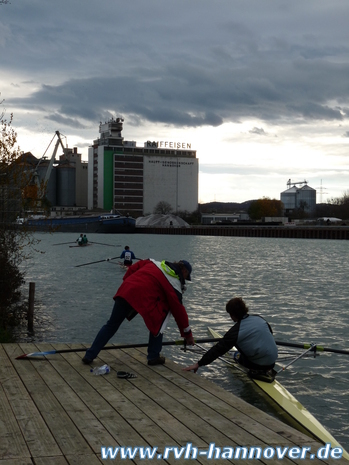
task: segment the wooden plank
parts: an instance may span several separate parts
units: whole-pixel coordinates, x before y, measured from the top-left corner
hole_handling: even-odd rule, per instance
[[[13,354],[18,346],[9,344],[0,347],[0,376],[2,388],[12,412],[13,418],[9,427],[9,433],[15,432],[16,436],[9,452],[5,446],[6,442],[6,435],[2,437],[0,448],[1,452],[0,458],[11,457],[14,453],[21,457],[25,457],[42,453],[46,455],[54,454],[61,455],[61,452],[56,443],[24,385],[18,374],[15,370],[12,364]],[[41,438],[40,443],[36,440],[39,436]],[[18,427],[13,424],[16,420]],[[5,453],[10,454],[5,457]],[[5,346],[6,352],[4,350]]]
[[[29,458],[15,458],[13,459],[7,459],[1,460],[0,458],[0,465],[33,465],[33,463],[31,459]]]
[[[129,390],[136,386],[143,391],[143,386],[149,382],[141,378],[141,384],[137,384],[137,379],[143,377],[141,371],[149,372],[154,376],[154,371],[150,370],[148,366],[143,366],[146,362],[143,354],[142,357],[143,363],[135,366],[136,361],[129,355],[128,351],[124,354],[120,351],[116,351],[104,352],[99,355],[103,358],[100,363],[109,363],[112,368],[115,366],[115,370],[124,370],[138,373],[139,378],[128,380],[121,380],[125,389],[129,394],[131,398],[134,398],[134,391]],[[206,439],[199,447],[197,439],[188,440],[187,438],[179,445],[184,446],[190,442],[199,449],[207,450],[210,443],[214,442],[218,445],[219,438],[222,440],[221,445],[233,447],[237,444],[227,437],[222,435],[217,429],[209,425],[211,435],[207,435]],[[185,409],[182,412],[181,423],[190,428],[195,428],[194,432],[198,437],[202,438],[204,434],[201,429],[195,426],[195,422],[200,422],[200,417]],[[153,446],[166,445],[177,445],[173,439],[164,443],[158,441],[152,444]],[[152,387],[155,389],[155,385],[149,388],[148,395],[155,398],[158,403],[158,392],[153,392]],[[207,464],[213,462],[201,456],[196,461]],[[172,395],[172,382],[166,387]],[[216,459],[214,463],[229,463],[228,460],[221,461]],[[178,405],[177,400],[171,413],[175,412]],[[166,367],[156,367],[160,372],[168,368]],[[172,463],[187,463],[183,458],[183,462],[177,460]],[[285,464],[291,464],[292,462],[285,458]],[[167,424],[161,425],[167,432]],[[245,460],[247,464],[251,465],[253,461]],[[232,429],[231,421],[226,427]],[[166,400],[173,404],[172,400],[167,398]],[[163,452],[163,448],[159,447],[159,452]],[[118,355],[117,359],[115,356],[116,352]],[[214,416],[216,412],[211,412]],[[127,383],[131,384],[130,388]],[[161,409],[165,409],[162,405]],[[157,383],[157,378],[154,382]]]
[[[143,413],[143,417],[145,416],[155,422],[161,429],[167,433],[174,443],[179,444],[190,442],[195,442],[199,448],[201,446],[207,446],[205,442],[182,423],[172,416],[166,410],[162,409],[153,397],[146,394],[141,390],[144,383],[144,379],[140,377],[130,380],[125,380],[114,377],[110,377],[110,382],[128,401],[132,403]],[[120,365],[115,363],[115,361],[111,363],[111,367],[114,373],[119,369]],[[103,354],[103,358],[105,358],[104,353]]]
[[[104,376],[92,376],[90,368],[80,361],[85,352],[58,354],[27,360],[13,360],[18,353],[52,349],[51,344],[5,344],[6,350],[0,351],[0,449],[7,432],[1,422],[3,411],[12,434],[21,432],[20,421],[28,416],[27,406],[20,411],[22,398],[40,418],[54,442],[59,453],[43,454],[48,448],[41,445],[40,429],[37,430],[36,449],[29,442],[26,453],[33,457],[9,457],[6,445],[6,456],[0,456],[0,465],[98,465],[102,463],[118,463],[121,458],[102,460],[100,447],[141,447],[158,447],[157,454],[163,453],[165,447],[184,447],[189,443],[200,451],[213,443],[216,447],[281,446],[311,446],[314,452],[321,445],[238,398],[201,376],[182,371],[181,367],[167,359],[165,366],[148,367],[144,350],[137,349],[102,351],[93,366],[109,363],[112,369],[111,374]],[[195,461],[202,465],[230,463],[238,465],[242,460],[230,459],[211,460],[199,455]],[[307,460],[302,460],[302,465],[347,464],[343,460]],[[172,455],[166,460],[155,455],[155,460],[172,465],[187,465],[188,459],[175,460]],[[118,370],[130,371],[137,374],[137,378],[127,380],[115,377]],[[154,460],[142,460],[138,456],[133,459],[125,459],[137,465],[150,465]],[[258,461],[265,465],[276,465],[276,459]],[[22,442],[34,439],[32,435],[22,433]],[[292,465],[299,461],[283,458],[284,465]],[[244,460],[245,465],[253,465],[255,460]],[[69,347],[63,344],[54,344],[57,349]]]
[[[108,460],[101,460],[95,455],[89,455],[77,456],[67,455],[66,458],[69,464],[70,465],[100,465],[102,462],[103,464],[110,463],[114,463],[112,464],[118,463],[114,460],[110,461]],[[42,465],[47,465],[43,463]],[[51,464],[54,465],[56,464]]]
[[[162,454],[164,445],[172,444],[174,446],[179,446],[168,433],[167,429],[165,430],[153,420],[153,416],[145,415],[144,412],[137,404],[139,400],[138,395],[138,388],[135,388],[129,396],[125,396],[125,388],[128,392],[133,386],[128,383],[132,380],[117,379],[116,375],[116,367],[112,366],[111,374],[106,376],[94,376],[89,373],[88,367],[82,364],[77,354],[63,354],[66,359],[85,377],[86,381],[98,391],[108,403],[108,409],[113,408],[110,418],[104,416],[103,421],[111,421],[110,428],[114,429],[115,417],[117,413],[127,426],[126,431],[131,427],[131,435],[125,434],[123,428],[115,430],[115,434],[118,441],[121,445],[130,447],[141,446],[154,446],[158,447],[158,452]],[[181,463],[171,456],[167,462],[173,464]],[[95,361],[96,365],[105,363],[100,358]],[[89,405],[93,411],[96,405],[96,400]],[[145,460],[134,459],[135,463],[145,463]],[[200,463],[205,463],[204,459],[197,462]],[[179,423],[178,428],[184,427]],[[119,364],[118,369],[122,369]],[[95,414],[100,413],[100,409]]]
[[[54,363],[60,364],[63,372],[63,378],[56,370],[49,359],[37,359],[30,362],[24,361],[20,368],[24,375],[25,366],[28,366],[25,383],[29,393],[40,410],[47,424],[54,433],[56,440],[64,454],[83,455],[100,450],[100,445],[103,440],[111,441],[112,437],[70,387],[65,378],[69,378],[70,374],[69,370],[70,366],[58,353],[54,358]],[[43,350],[52,349],[49,345],[40,345]],[[34,345],[30,350],[38,350]]]
[[[64,457],[49,457],[35,458],[35,465],[100,465],[101,463],[95,454],[91,454],[89,455],[67,455]],[[101,462],[106,464],[106,461]],[[112,462],[115,463],[115,461]]]
[[[65,457],[61,456],[56,456],[52,457],[36,457],[34,460],[35,465],[68,465],[68,462]]]
[[[292,427],[281,422],[250,404],[226,391],[214,383],[199,375],[182,371],[181,367],[170,361],[167,364],[172,371],[177,374],[174,376],[166,372],[162,373],[166,378],[195,397],[204,402],[208,401],[213,402],[212,394],[224,403],[219,403],[214,406],[217,412],[235,421],[243,421],[248,424],[249,431],[253,432],[253,422],[257,422],[257,429],[256,433],[260,435],[259,429],[260,425],[274,432],[295,444],[299,444],[306,439],[309,444],[319,445],[320,443],[310,438]]]
[[[179,376],[186,378],[192,378],[205,388],[208,386],[210,394],[208,397],[209,403],[217,413],[221,408],[221,404],[213,400],[216,395],[217,387],[225,401],[229,399],[228,413],[225,413],[231,421],[235,421],[236,412],[232,412],[232,408],[237,402],[242,410],[247,407],[251,412],[251,417],[247,416],[242,423],[242,427],[247,431],[252,423],[254,414],[258,414],[259,419],[263,420],[267,419],[269,425],[273,425],[274,429],[280,429],[281,425],[281,431],[275,433],[271,430],[267,431],[267,428],[263,427],[259,422],[255,423],[255,434],[262,436],[265,431],[267,435],[264,437],[265,445],[272,445],[271,440],[273,436],[275,440],[274,445],[287,445],[291,446],[296,445],[303,445],[311,447],[314,451],[323,445],[318,442],[313,440],[301,433],[271,417],[258,409],[235,397],[201,377],[191,373],[183,372],[179,366],[168,360],[165,368],[169,368],[176,373],[169,374],[169,370],[164,370],[165,367],[155,367],[152,370],[157,372],[171,381],[172,385],[178,383]],[[199,391],[198,386],[187,381],[183,381],[178,384],[181,390],[188,390],[194,398],[197,396],[201,403],[205,404],[205,395]],[[128,354],[132,353],[135,358],[145,364],[144,353],[136,354],[138,352],[144,352],[144,350],[127,350]],[[283,433],[284,429],[290,432],[292,437],[292,444],[289,438],[285,438]],[[249,444],[244,440],[240,445],[248,446],[249,445],[258,445],[255,441]],[[320,464],[324,462],[317,459],[314,459],[308,462]],[[210,421],[215,423],[215,414],[211,415]],[[328,459],[326,463],[334,463],[334,460]],[[284,458],[285,463],[290,462],[288,458]],[[226,409],[227,405],[223,405],[224,412]],[[175,392],[171,387],[171,395]],[[211,393],[215,393],[213,398]]]
[[[212,408],[205,405],[177,386],[170,380],[162,376],[163,369],[154,370],[145,365],[144,356],[137,351],[131,351],[137,361],[133,362],[133,371],[136,370],[138,374],[144,377],[141,387],[142,391],[151,398],[152,395],[162,409],[166,410],[180,421],[186,418],[186,426],[196,433],[201,439],[205,441],[205,446],[209,445],[214,435],[217,446],[229,443],[232,446],[239,445],[241,441],[250,442],[256,445],[264,443],[259,439],[252,435],[241,427],[225,417],[216,413]],[[125,352],[120,351],[118,354],[121,361],[125,361]],[[240,412],[234,411],[232,416]]]
[[[1,437],[0,446],[0,459],[15,457],[30,457],[30,454],[25,442],[18,424],[15,418],[5,393],[2,385],[0,385],[0,439]],[[1,374],[1,369],[0,371],[0,375],[2,379],[4,379]],[[0,364],[1,362],[1,356],[0,358]]]
[[[109,376],[93,376],[90,372],[90,367],[81,363],[81,354],[62,354],[67,363],[71,365],[71,375],[65,380],[80,398],[85,401],[93,415],[103,423],[111,434],[112,438],[105,438],[103,445],[114,446],[122,444],[128,441],[130,445],[149,445],[142,437],[120,414],[119,410],[111,405],[111,400],[113,400],[116,396],[123,407],[127,403],[126,399],[120,397],[119,393],[109,381]],[[52,361],[52,363],[59,372],[61,368],[56,362]],[[126,405],[126,410],[133,407]],[[131,412],[136,415],[138,412]],[[99,364],[104,364],[101,360]],[[84,382],[81,382],[82,378]]]

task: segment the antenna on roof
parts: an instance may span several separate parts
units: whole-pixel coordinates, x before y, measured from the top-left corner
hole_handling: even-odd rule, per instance
[[[323,199],[322,198],[323,194],[327,194],[327,192],[325,190],[326,188],[322,186],[322,178],[320,184],[320,185],[321,186],[316,188],[320,190],[320,202],[321,204]]]

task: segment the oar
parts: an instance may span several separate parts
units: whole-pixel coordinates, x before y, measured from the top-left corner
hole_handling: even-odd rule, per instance
[[[291,361],[286,365],[277,371],[277,375],[278,374],[283,371],[284,371],[290,366],[303,357],[308,353],[311,351],[314,351],[315,344],[311,344],[310,348],[309,348],[302,353]],[[314,353],[314,357],[316,357],[316,353]]]
[[[121,247],[121,245],[115,245],[103,243],[89,241],[89,243],[94,244],[109,246],[117,247]]]
[[[100,260],[86,263],[78,265],[74,266],[76,267],[79,267],[88,265],[102,262],[107,261],[109,261],[120,258],[119,256],[115,257],[114,257]]]
[[[15,358],[18,359],[24,359],[28,357],[38,356],[42,356],[56,354],[65,353],[84,352],[88,349],[84,348],[78,348],[76,349],[68,349],[56,350],[41,352],[37,352],[26,354],[21,355]],[[148,343],[140,343],[138,344],[127,344],[112,346],[107,346],[102,348],[101,350],[111,350],[120,349],[137,348],[148,347]],[[166,341],[162,343],[163,346],[178,345],[186,345],[186,340],[182,339],[180,340],[170,341]],[[206,338],[208,339],[201,339],[195,340],[195,343],[208,343],[220,341],[220,337],[219,339]]]
[[[336,349],[332,348],[327,348],[322,346],[310,344],[304,344],[285,342],[279,341],[275,341],[276,344],[282,346],[299,348],[304,349],[310,349],[315,352],[315,351],[324,352],[329,352],[349,355],[349,350]]]

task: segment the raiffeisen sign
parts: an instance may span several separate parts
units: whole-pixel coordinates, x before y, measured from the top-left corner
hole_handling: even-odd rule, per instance
[[[191,143],[180,142],[160,141],[148,141],[143,145],[147,148],[161,148],[180,149],[191,149]]]

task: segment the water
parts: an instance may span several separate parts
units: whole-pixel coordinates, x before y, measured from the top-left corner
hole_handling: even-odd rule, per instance
[[[193,266],[192,281],[183,297],[195,338],[206,338],[208,325],[223,333],[231,326],[225,307],[226,302],[234,296],[243,296],[250,309],[250,313],[259,313],[267,319],[273,328],[276,340],[306,343],[314,342],[327,347],[348,349],[349,317],[349,283],[348,241],[191,236],[145,235],[113,235],[89,234],[89,240],[114,246],[93,245],[85,248],[69,248],[69,245],[53,245],[59,243],[74,242],[78,235],[69,233],[37,233],[33,235],[41,241],[36,248],[43,253],[34,253],[33,258],[26,262],[26,282],[36,282],[35,334],[28,334],[23,327],[19,335],[20,341],[51,342],[79,342],[90,343],[109,316],[113,305],[112,298],[121,282],[124,272],[118,264],[118,260],[103,262],[81,267],[75,265],[119,256],[125,245],[129,245],[137,257],[174,260],[187,259]],[[349,387],[349,355],[323,354],[319,357],[301,360],[280,375],[278,379],[337,439],[349,451]],[[243,381],[241,377],[219,360],[200,370],[200,374],[208,377],[226,389],[270,413],[270,408],[260,394]],[[136,317],[131,323],[125,322],[111,342],[135,343],[148,341],[148,334],[141,317]],[[185,367],[200,357],[193,353],[185,353],[177,347],[165,347],[162,353]],[[178,329],[172,320],[165,335],[166,340],[179,339]]]

